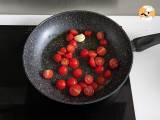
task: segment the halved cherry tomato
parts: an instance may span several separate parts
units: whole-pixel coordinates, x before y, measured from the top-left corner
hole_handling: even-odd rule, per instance
[[[67,51],[73,53],[74,53],[75,49],[76,48],[72,45],[71,44],[67,45]]]
[[[68,68],[65,66],[60,66],[58,70],[58,72],[59,74],[64,76],[65,75],[68,73]]]
[[[109,42],[105,39],[101,39],[99,42],[100,45],[102,46],[106,46],[108,43]]]
[[[55,62],[60,62],[62,58],[62,56],[60,54],[56,53],[53,58]]]
[[[94,50],[90,50],[88,54],[89,57],[96,57],[97,55],[97,54]]]
[[[105,61],[104,58],[100,57],[95,57],[95,62],[97,66],[102,66],[103,65]]]
[[[86,86],[87,88],[87,84],[84,82],[79,82],[80,87],[81,85],[82,91]]]
[[[74,85],[69,88],[69,92],[71,96],[79,96],[81,92],[81,86],[77,84]]]
[[[74,35],[70,33],[69,33],[66,38],[68,42],[69,41],[70,41],[74,39]]]
[[[95,68],[95,72],[98,74],[102,73],[104,71],[104,67],[102,66],[98,66]]]
[[[72,28],[73,29],[70,29],[69,33],[70,33],[75,36],[76,35],[78,35],[78,31],[76,29]]]
[[[60,48],[60,51],[65,54],[67,51],[65,47],[61,47],[63,48]]]
[[[82,72],[83,73],[81,68],[78,68],[73,71],[73,76],[77,78],[80,78],[82,76]]]
[[[109,67],[112,69],[116,69],[119,65],[119,61],[115,58],[111,58],[109,61]]]
[[[65,80],[59,79],[61,80],[57,80],[56,83],[56,88],[60,90],[64,90],[66,88],[66,84]]]
[[[54,75],[54,74],[53,70],[49,69],[45,70],[44,70],[42,74],[43,78],[46,79],[51,79]]]
[[[88,97],[93,95],[94,94],[94,90],[92,86],[89,86],[85,87],[83,91],[84,95],[88,96]]]
[[[92,56],[90,59],[89,57],[89,62],[87,63],[91,66],[89,67],[95,68],[96,67],[95,60]]]
[[[90,85],[93,87],[93,88],[95,92],[98,88],[98,84],[95,82],[94,82]]]
[[[73,57],[73,55],[70,51],[69,53],[67,53],[66,52],[65,57],[69,59]]]
[[[112,75],[111,71],[109,70],[105,70],[104,75],[105,78],[109,79]]]
[[[84,78],[85,83],[88,84],[88,85],[93,83],[94,79],[94,77],[92,75],[88,74],[86,74]]]
[[[68,66],[69,62],[69,59],[67,58],[62,58],[61,63],[61,65]]]
[[[97,54],[101,56],[103,56],[107,53],[107,49],[105,47],[99,46],[97,49]]]
[[[100,85],[105,85],[106,81],[106,79],[102,76],[98,76],[97,80],[96,78],[96,83]]]
[[[73,40],[72,40],[68,43],[74,46],[75,47],[77,47],[77,41]]]
[[[90,37],[92,35],[92,31],[87,30],[87,31],[84,32],[84,34],[86,37]]]
[[[77,79],[73,77],[72,77],[68,79],[67,82],[67,86],[70,87],[76,84],[77,84]]]
[[[80,53],[80,56],[86,58],[84,57],[88,57],[88,55],[89,51],[87,49],[83,49]]]
[[[100,31],[102,32],[97,32],[96,36],[98,40],[104,39],[104,32]]]
[[[74,69],[78,67],[79,67],[79,63],[78,59],[74,58],[71,58],[69,61],[69,66]]]

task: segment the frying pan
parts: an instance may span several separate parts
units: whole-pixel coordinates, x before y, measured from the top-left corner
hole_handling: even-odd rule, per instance
[[[136,38],[130,42],[130,40],[124,30],[114,21],[107,17],[94,12],[86,11],[79,11],[69,11],[57,14],[45,20],[35,28],[28,38],[24,46],[23,61],[25,72],[33,86],[44,95],[51,99],[62,103],[78,105],[88,104],[97,102],[110,97],[114,94],[123,86],[127,79],[131,69],[133,60],[133,51],[138,51],[136,52],[142,51],[152,46],[160,43],[160,34],[156,34],[145,36],[138,38]],[[57,64],[53,62],[50,56],[61,47],[65,45],[66,43],[63,37],[59,36],[59,35],[63,34],[71,28],[75,28],[79,30],[84,30],[89,29],[95,31],[93,32],[104,31],[105,35],[109,42],[109,46],[110,53],[109,58],[115,56],[117,57],[120,62],[120,66],[114,73],[113,71],[113,76],[107,86],[106,86],[101,90],[97,92],[91,97],[86,97],[82,95],[78,97],[72,97],[68,95],[67,90],[62,92],[53,87],[55,81],[54,77],[51,81],[44,80],[40,75],[40,71],[50,68],[55,70],[53,71],[57,71]],[[96,42],[92,41],[91,43],[88,39],[89,42],[83,43],[78,44],[78,52],[83,48],[91,48],[96,46]],[[90,72],[89,68],[85,64],[85,60],[79,60],[82,61],[81,66],[87,73]],[[63,77],[55,73],[55,78],[59,79]],[[65,79],[71,75],[67,75]],[[78,53],[75,55],[78,56]]]

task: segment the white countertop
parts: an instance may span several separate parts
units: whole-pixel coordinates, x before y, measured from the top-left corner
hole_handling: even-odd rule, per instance
[[[137,120],[160,120],[160,68],[160,45],[158,45],[153,47],[142,52],[136,53],[134,53],[134,57],[133,66],[130,75],[131,85],[134,104],[136,117]],[[155,17],[153,20],[149,21],[144,21],[140,20],[140,18],[136,16],[108,16],[111,18],[121,25],[127,33],[130,39],[131,39],[149,34],[156,33],[160,32],[160,17]],[[48,15],[0,15],[0,25],[36,25],[46,18],[50,16]]]

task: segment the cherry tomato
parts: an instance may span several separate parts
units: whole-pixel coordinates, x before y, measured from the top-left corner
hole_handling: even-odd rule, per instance
[[[68,79],[67,82],[67,86],[70,87],[76,84],[77,84],[77,79],[73,77],[72,77]]]
[[[98,88],[98,84],[95,82],[94,82],[90,85],[93,87],[93,88],[95,92]]]
[[[94,94],[94,90],[92,86],[89,86],[85,87],[83,91],[84,95],[88,96],[88,97],[93,95]]]
[[[95,68],[95,72],[98,74],[102,73],[104,71],[104,67],[102,66],[98,66]]]
[[[111,58],[109,61],[109,67],[112,69],[116,69],[119,65],[119,61],[115,58]]]
[[[55,54],[53,58],[55,62],[60,62],[62,58],[62,56],[61,55],[57,53],[58,54]]]
[[[63,48],[60,48],[60,52],[64,53],[64,55],[67,51],[65,47],[61,47]]]
[[[70,41],[74,39],[74,35],[70,33],[69,33],[66,38],[68,42],[69,41]]]
[[[102,76],[98,76],[97,80],[96,78],[96,83],[100,85],[105,85],[106,81],[106,79]]]
[[[72,40],[68,43],[74,46],[75,47],[77,47],[77,41],[73,40]]]
[[[105,47],[99,46],[97,49],[97,54],[101,56],[103,56],[107,53],[107,49]]]
[[[94,77],[92,75],[88,74],[86,74],[84,78],[85,83],[88,84],[88,85],[93,83],[94,79]]]
[[[79,61],[75,58],[71,58],[69,61],[69,66],[74,69],[78,67],[79,67]]]
[[[62,56],[64,56],[66,54],[60,51],[57,51],[57,55],[58,54]]]
[[[69,92],[71,96],[79,96],[81,92],[81,86],[77,84],[74,85],[69,88]]]
[[[82,69],[80,68],[78,68],[73,71],[73,76],[77,78],[80,78],[82,75]]]
[[[62,90],[66,88],[66,84],[65,80],[59,79],[61,80],[57,80],[56,83],[56,88],[60,90]]]
[[[84,82],[80,82],[79,85],[80,85],[82,90],[86,87],[87,87],[87,84]]]
[[[78,31],[76,29],[72,28],[71,30],[70,28],[69,34],[70,32],[73,36],[78,35]]]
[[[98,40],[104,39],[104,32],[97,32],[96,36]]]
[[[68,72],[68,68],[65,66],[60,66],[58,70],[58,73],[61,75],[66,75]]]
[[[109,79],[112,75],[111,71],[109,70],[105,70],[104,75],[105,78]]]
[[[91,57],[96,57],[97,55],[97,53],[95,52],[96,51],[90,50],[88,54],[90,58]]]
[[[68,66],[69,62],[68,58],[62,58],[61,63],[61,65]]]
[[[67,51],[73,53],[75,51],[75,47],[73,45],[69,44],[68,46],[67,44]]]
[[[102,46],[106,46],[108,43],[109,42],[105,39],[101,39],[99,42],[100,45]]]
[[[85,30],[84,34],[86,37],[90,37],[92,35],[92,31],[88,31],[90,30],[86,31]]]
[[[104,58],[100,57],[95,57],[95,62],[97,66],[102,66],[103,65],[105,61]]]
[[[95,61],[93,57],[92,56],[89,60],[88,65],[89,63],[90,67],[95,68],[96,66]]]
[[[51,79],[54,75],[54,74],[53,70],[49,69],[45,70],[44,70],[42,74],[43,78],[46,79]]]
[[[88,55],[89,51],[87,49],[83,49],[80,53],[80,56],[84,58],[88,57]]]
[[[73,54],[69,52],[70,53],[66,53],[65,56],[65,57],[69,59],[73,57]]]

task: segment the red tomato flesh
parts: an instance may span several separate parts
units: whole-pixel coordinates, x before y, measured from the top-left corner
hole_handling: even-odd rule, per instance
[[[84,78],[85,83],[88,84],[88,85],[93,83],[94,79],[94,77],[92,75],[88,74],[86,74]]]
[[[97,49],[97,54],[101,56],[103,56],[107,53],[107,49],[105,47],[99,46]]]
[[[88,86],[84,88],[83,92],[85,96],[89,96],[88,97],[93,95],[94,94],[94,90],[92,86]]]
[[[111,69],[115,69],[118,68],[119,64],[119,61],[115,58],[111,58],[109,61],[109,66]]]
[[[68,66],[69,62],[70,61],[66,58],[62,58],[61,63],[61,65]]]
[[[105,60],[103,59],[105,58],[99,57],[95,57],[95,62],[97,66],[101,66],[104,65]]]
[[[43,78],[49,80],[47,79],[51,79],[54,75],[54,74],[53,70],[49,69],[45,70],[44,70],[42,74]]]

